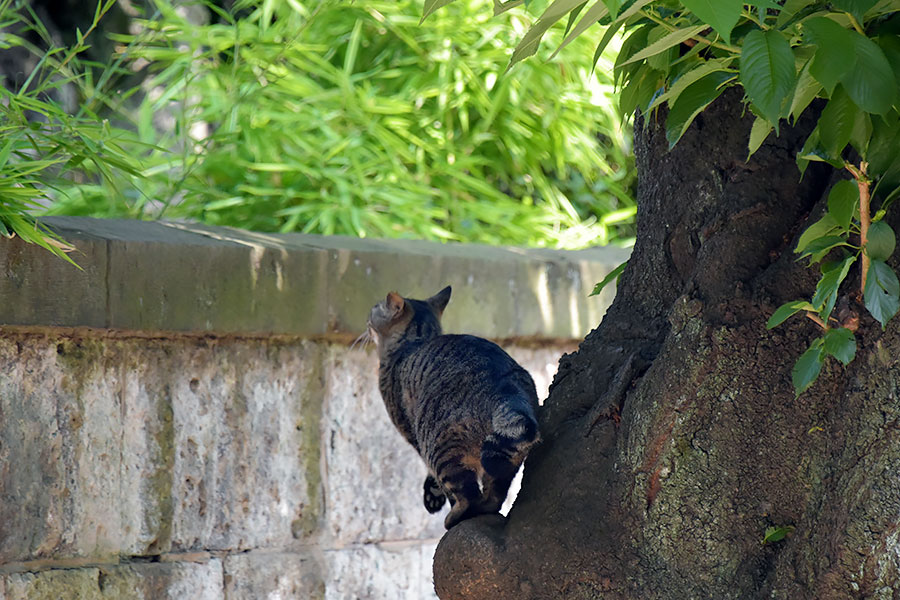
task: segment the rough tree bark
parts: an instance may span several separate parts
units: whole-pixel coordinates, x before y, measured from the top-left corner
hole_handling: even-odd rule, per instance
[[[507,520],[495,515],[470,520],[449,531],[439,545],[434,562],[435,587],[441,599],[603,598],[607,599],[900,598],[900,404],[897,399],[900,338],[896,319],[883,331],[856,302],[857,276],[848,277],[844,299],[861,317],[857,358],[847,369],[830,360],[813,388],[795,399],[790,379],[792,364],[819,332],[811,321],[797,317],[769,332],[765,321],[781,302],[812,296],[818,273],[796,262],[792,250],[801,230],[822,214],[828,186],[845,175],[814,163],[801,181],[793,157],[816,121],[808,119],[771,137],[749,162],[744,162],[751,118],[743,113],[739,95],[727,93],[702,113],[674,150],[668,151],[661,117],[635,129],[639,178],[637,241],[614,302],[600,326],[587,337],[575,354],[564,357],[540,419],[544,441],[528,459],[522,492]],[[793,532],[781,542],[762,544],[768,526],[794,526]]]

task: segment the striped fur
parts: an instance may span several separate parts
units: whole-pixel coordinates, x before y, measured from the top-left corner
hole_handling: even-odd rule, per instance
[[[369,317],[369,330],[376,342],[380,361],[379,386],[390,418],[402,435],[415,447],[430,470],[424,484],[424,505],[429,512],[437,512],[444,504],[443,494],[450,502],[452,508],[444,521],[448,529],[462,520],[480,514],[497,512],[506,496],[513,477],[530,449],[539,439],[536,415],[538,403],[534,384],[529,374],[496,344],[482,338],[468,335],[443,335],[439,320],[452,291],[449,286],[425,301],[404,298],[393,292],[373,308]]]

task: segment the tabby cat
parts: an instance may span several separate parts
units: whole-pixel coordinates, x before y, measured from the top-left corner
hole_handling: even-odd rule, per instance
[[[464,519],[500,510],[511,482],[529,450],[539,439],[536,413],[538,402],[535,387],[531,376],[497,345],[485,339],[469,335],[443,335],[439,319],[450,298],[451,290],[449,286],[427,300],[406,299],[393,291],[371,309],[368,321],[368,332],[375,340],[379,358],[379,387],[391,420],[400,432],[422,457],[429,471],[424,484],[424,506],[430,513],[438,512],[449,498],[451,509],[445,520],[447,530]]]

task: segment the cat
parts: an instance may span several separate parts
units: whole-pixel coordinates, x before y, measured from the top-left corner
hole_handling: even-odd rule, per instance
[[[478,515],[498,512],[507,494],[511,481],[529,451],[539,440],[537,418],[538,401],[534,383],[530,375],[499,346],[485,339],[470,335],[442,335],[440,319],[452,292],[448,286],[427,300],[407,299],[392,291],[372,308],[368,320],[368,334],[375,340],[379,362],[379,388],[391,420],[402,435],[418,452],[428,468],[423,497],[425,508],[431,513],[439,512],[448,498],[451,506],[444,523],[447,530],[461,521]]]

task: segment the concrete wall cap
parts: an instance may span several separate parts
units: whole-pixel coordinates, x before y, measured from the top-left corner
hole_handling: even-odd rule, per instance
[[[628,257],[628,250],[609,248],[569,251],[461,244],[297,234],[270,234],[184,223],[107,220],[78,217],[54,217],[43,220],[77,248],[72,257],[84,270],[78,270],[42,249],[15,239],[0,239],[0,325],[86,327],[133,331],[166,331],[228,335],[356,336],[363,331],[369,308],[393,289],[408,297],[424,297],[453,284],[453,297],[443,319],[446,332],[467,332],[497,339],[579,339],[598,324],[612,298],[613,286],[599,297],[587,297],[595,283]]]

